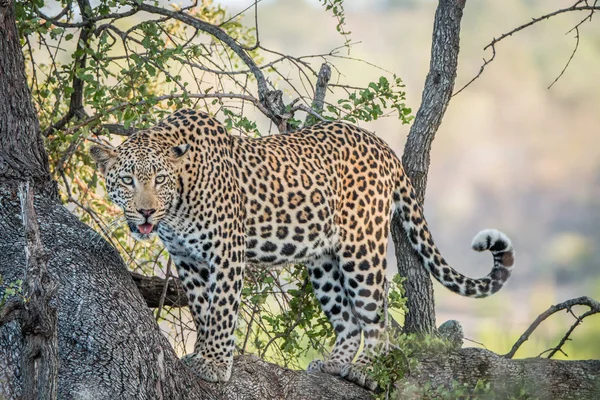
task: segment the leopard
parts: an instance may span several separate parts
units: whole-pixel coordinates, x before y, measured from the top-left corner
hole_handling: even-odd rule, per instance
[[[494,265],[488,275],[479,279],[470,278],[458,272],[447,263],[434,242],[412,184],[396,154],[382,139],[364,129],[343,121],[326,121],[291,132],[254,137],[230,134],[222,123],[208,113],[192,109],[178,109],[153,127],[136,131],[117,147],[94,145],[89,151],[103,177],[110,200],[122,209],[131,234],[139,241],[158,235],[172,259],[185,292],[197,334],[193,352],[181,359],[199,378],[212,382],[224,382],[230,380],[235,349],[234,339],[246,265],[260,265],[267,268],[292,264],[306,266],[314,294],[335,335],[333,348],[325,360],[312,360],[307,370],[335,375],[375,391],[377,385],[365,372],[383,339],[387,321],[381,314],[386,301],[388,239],[392,218],[396,215],[417,258],[435,279],[451,291],[466,297],[483,298],[499,291],[510,276],[515,254],[511,240],[503,233],[494,229],[481,230],[473,239],[472,248],[477,251],[491,251]]]

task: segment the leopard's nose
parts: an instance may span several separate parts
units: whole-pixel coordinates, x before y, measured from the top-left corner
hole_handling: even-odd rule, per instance
[[[138,209],[137,211],[143,216],[147,218],[149,217],[156,212],[156,209]]]

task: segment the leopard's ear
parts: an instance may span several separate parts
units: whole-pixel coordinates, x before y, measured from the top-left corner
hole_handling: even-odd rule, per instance
[[[188,143],[172,147],[169,152],[171,160],[175,162],[181,161],[186,153],[187,153],[191,146]]]
[[[118,152],[116,149],[102,146],[92,146],[90,149],[90,154],[97,164],[102,174],[106,174],[106,171],[115,163]]]

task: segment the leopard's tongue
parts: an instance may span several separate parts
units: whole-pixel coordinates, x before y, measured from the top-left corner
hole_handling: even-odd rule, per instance
[[[146,224],[138,225],[138,230],[143,234],[149,234],[151,233],[153,229],[153,225],[148,223],[144,223]]]

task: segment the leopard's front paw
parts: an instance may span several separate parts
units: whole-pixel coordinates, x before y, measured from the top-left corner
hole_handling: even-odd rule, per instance
[[[325,371],[323,369],[324,365],[324,361],[320,360],[312,360],[309,364],[307,368],[307,372],[317,373],[321,373]]]
[[[219,363],[206,359],[197,353],[191,353],[181,358],[182,362],[190,368],[195,375],[204,380],[211,382],[226,382],[231,378],[232,363],[222,362],[224,363]]]
[[[341,377],[362,387],[364,387],[372,391],[376,391],[378,385],[376,381],[369,377],[369,376],[366,372],[366,366],[362,365],[354,364],[346,364],[341,368],[340,375]]]
[[[337,361],[330,361],[314,360],[309,363],[307,370],[309,372],[319,372],[326,373],[332,375],[339,376],[342,369],[347,364]]]

